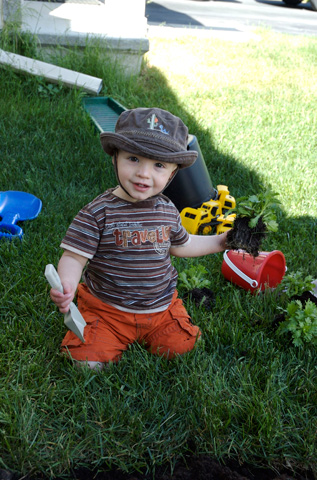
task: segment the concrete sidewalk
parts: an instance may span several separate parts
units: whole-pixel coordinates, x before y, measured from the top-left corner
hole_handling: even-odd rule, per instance
[[[52,47],[58,45],[69,47],[74,46],[84,46],[88,39],[97,39],[100,45],[117,57],[127,74],[134,74],[140,71],[143,56],[149,49],[149,41],[147,37],[147,20],[145,16],[145,0],[105,0],[105,4],[98,0],[67,1],[66,3],[49,2],[26,0],[0,0],[0,5],[3,4],[3,11],[7,14],[3,21],[10,21],[17,18],[23,32],[30,32],[36,35],[42,47]],[[12,7],[15,2],[15,11]]]

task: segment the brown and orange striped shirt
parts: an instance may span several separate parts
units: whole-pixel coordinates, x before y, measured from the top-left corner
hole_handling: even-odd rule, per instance
[[[63,249],[72,251],[89,259],[84,275],[84,279],[92,294],[104,301],[122,310],[145,313],[165,310],[170,304],[177,282],[177,270],[172,266],[169,251],[171,246],[185,246],[189,241],[189,235],[182,225],[178,211],[172,202],[162,194],[136,203],[120,199],[113,194],[114,189],[109,189],[80,210],[70,226],[61,244]]]

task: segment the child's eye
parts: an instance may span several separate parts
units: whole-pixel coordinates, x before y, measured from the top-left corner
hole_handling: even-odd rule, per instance
[[[139,161],[137,157],[133,156],[131,156],[130,155],[129,160],[133,162],[138,162]]]
[[[165,168],[165,165],[162,163],[156,163],[155,166],[159,168]]]

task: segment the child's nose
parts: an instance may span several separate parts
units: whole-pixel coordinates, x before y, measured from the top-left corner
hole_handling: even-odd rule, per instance
[[[141,163],[139,166],[138,173],[139,176],[147,178],[150,176],[151,168],[151,166],[145,163]]]

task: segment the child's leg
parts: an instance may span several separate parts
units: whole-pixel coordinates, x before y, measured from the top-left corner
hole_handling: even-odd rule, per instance
[[[123,351],[127,350],[129,344],[133,343],[136,338],[136,329],[135,322],[129,320],[124,313],[111,306],[106,304],[92,295],[84,284],[80,284],[78,289],[77,304],[87,324],[84,330],[85,344],[71,331],[67,332],[61,346],[62,352],[69,354],[73,360],[82,362],[92,368],[96,368],[97,364],[112,362],[116,363],[121,357]]]
[[[183,354],[193,349],[196,342],[200,339],[201,333],[200,329],[192,323],[190,318],[183,304],[181,299],[177,298],[177,293],[176,291],[171,304],[166,311],[155,314],[151,322],[153,327],[150,332],[142,336],[146,343],[146,348],[152,353],[172,358],[178,354]]]

